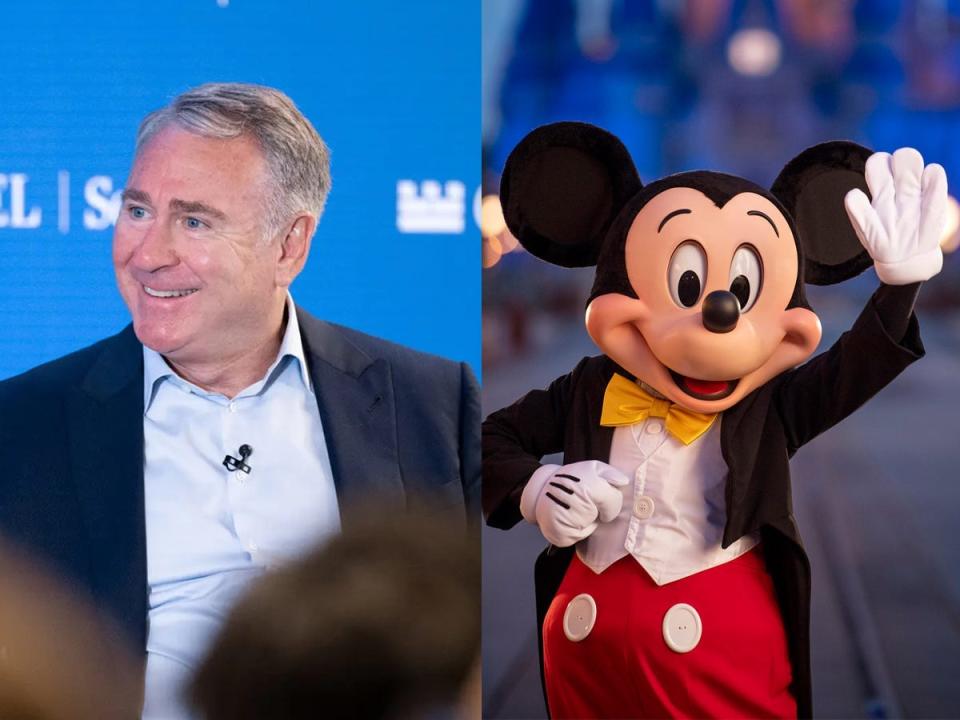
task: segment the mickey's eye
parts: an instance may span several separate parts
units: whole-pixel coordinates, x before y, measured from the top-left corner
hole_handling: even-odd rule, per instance
[[[751,245],[743,245],[735,252],[730,269],[730,292],[736,296],[743,312],[750,310],[755,303],[762,284],[762,263],[756,250]]]
[[[675,250],[669,264],[668,277],[669,288],[671,296],[676,303],[682,307],[693,307],[700,298],[706,276],[706,256],[702,247],[694,241],[686,241]]]

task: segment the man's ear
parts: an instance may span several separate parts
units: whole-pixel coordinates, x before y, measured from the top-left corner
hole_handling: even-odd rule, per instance
[[[500,195],[506,221],[510,230],[528,251],[547,262],[567,267],[582,267],[596,264],[601,245],[610,226],[623,206],[641,189],[641,182],[627,150],[615,136],[597,127],[585,123],[563,122],[540,127],[528,134],[512,152],[507,161],[501,180]]]
[[[310,243],[318,221],[312,214],[302,213],[294,219],[292,223],[286,226],[286,231],[282,236],[278,245],[278,256],[276,276],[277,286],[286,287],[290,285],[304,267],[310,248]]]
[[[856,236],[844,206],[844,198],[849,190],[859,188],[870,197],[864,174],[865,164],[872,151],[853,142],[835,141],[817,145],[805,150],[785,165],[770,189],[793,218],[804,258],[804,282],[819,285],[834,284],[855,276],[872,265],[872,260]]]

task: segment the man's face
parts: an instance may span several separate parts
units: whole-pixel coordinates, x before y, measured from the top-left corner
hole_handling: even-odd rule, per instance
[[[205,138],[170,125],[152,138],[136,157],[124,194],[124,201],[114,233],[113,260],[120,292],[132,315],[136,334],[141,342],[178,363],[203,363],[227,360],[256,343],[264,342],[277,328],[273,327],[286,290],[278,282],[279,243],[268,240],[265,209],[270,179],[263,154],[255,140],[246,136],[225,140]]]

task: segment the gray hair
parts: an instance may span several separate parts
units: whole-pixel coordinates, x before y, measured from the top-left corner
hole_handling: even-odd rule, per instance
[[[279,230],[283,223],[298,212],[309,212],[320,218],[331,185],[329,150],[314,128],[287,95],[275,89],[260,85],[241,83],[208,83],[186,91],[178,96],[168,105],[147,115],[141,123],[136,138],[136,154],[156,134],[172,123],[203,137],[229,139],[245,134],[252,136],[260,145],[273,180],[271,192],[266,201],[267,224],[271,231]]]

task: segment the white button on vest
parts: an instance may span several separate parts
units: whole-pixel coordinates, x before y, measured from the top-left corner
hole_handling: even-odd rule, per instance
[[[662,630],[665,642],[670,649],[679,653],[689,652],[697,646],[701,638],[702,630],[702,623],[698,613],[691,605],[680,603],[671,607],[664,616]]]
[[[588,594],[580,594],[572,599],[568,604],[563,619],[563,629],[567,638],[574,642],[582,641],[591,633],[595,623],[597,611],[595,600]]]
[[[660,433],[663,427],[662,423],[658,421],[651,420],[646,427],[646,431],[650,434],[655,434]]]
[[[647,519],[651,517],[654,511],[655,504],[652,498],[646,495],[642,495],[635,499],[634,508],[634,514],[640,519]]]

